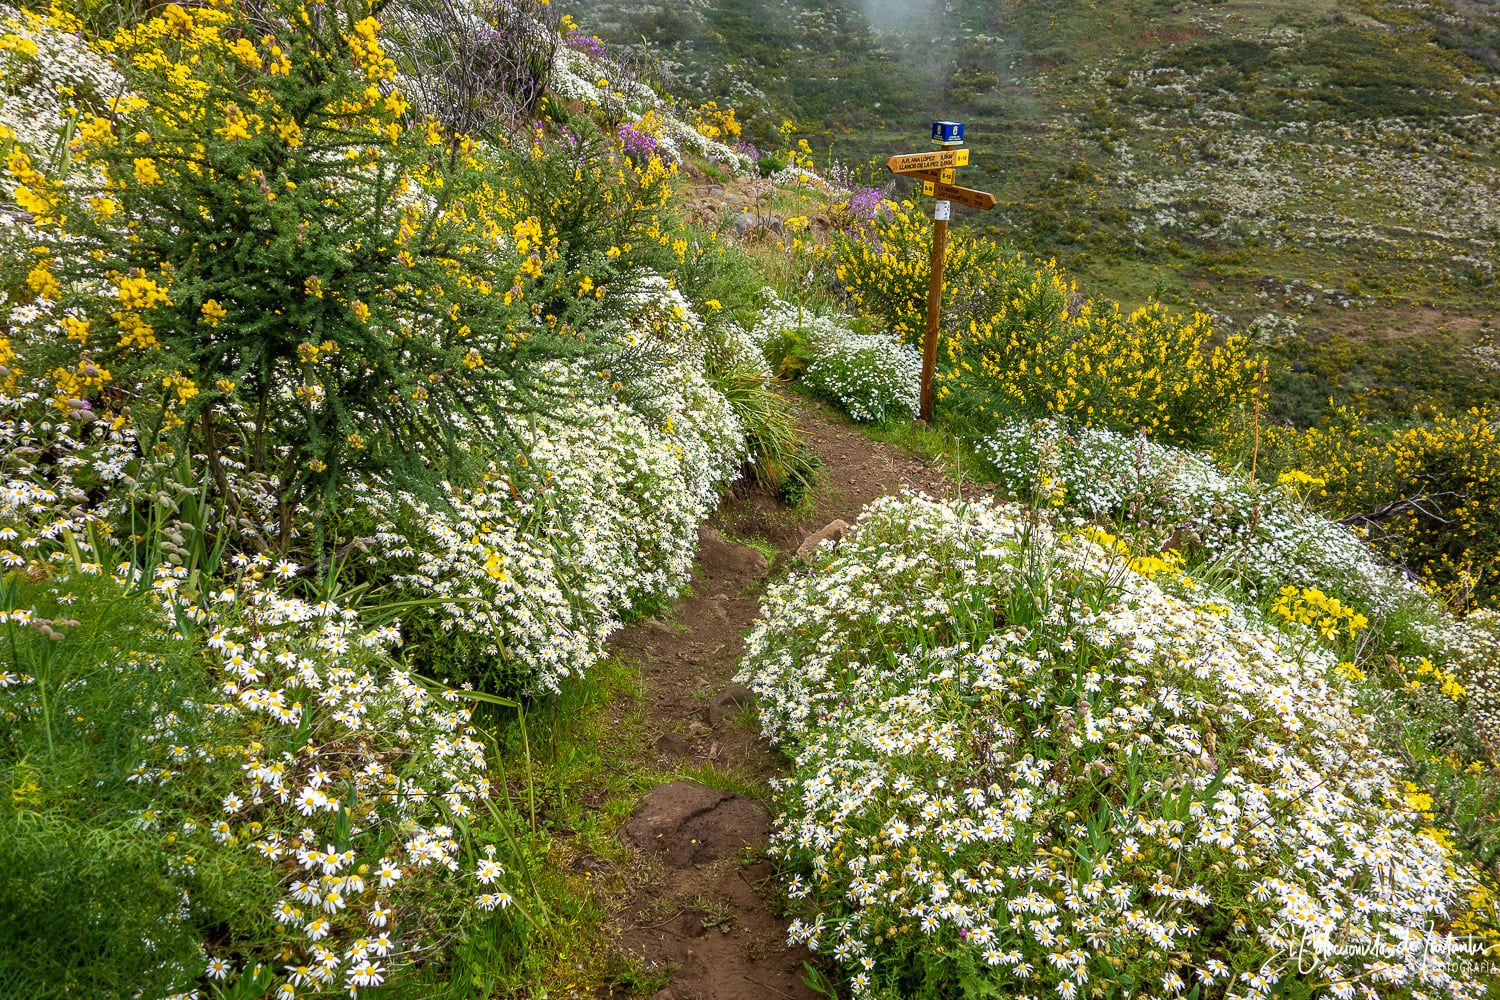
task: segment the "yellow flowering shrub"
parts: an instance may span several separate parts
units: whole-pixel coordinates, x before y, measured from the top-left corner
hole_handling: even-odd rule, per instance
[[[1076,286],[1053,262],[1030,261],[1018,254],[1007,254],[992,242],[960,231],[951,234],[945,273],[944,330],[937,396],[982,421],[1020,413],[1058,414],[1092,426],[1144,431],[1163,440],[1192,441],[1211,437],[1253,398],[1259,363],[1242,337],[1217,342],[1207,315],[1182,316],[1155,302],[1127,314],[1117,303],[1081,299]],[[908,203],[834,240],[835,272],[854,306],[908,342],[919,344],[924,330],[932,225]]]
[[[1463,413],[1435,414],[1410,426],[1393,429],[1364,420],[1356,410],[1340,409],[1324,424],[1303,430],[1273,427],[1266,430],[1266,446],[1297,473],[1283,473],[1302,485],[1308,501],[1342,517],[1355,517],[1377,549],[1418,575],[1432,589],[1457,607],[1500,607],[1500,436],[1500,412],[1476,409]]]
[[[695,129],[706,138],[717,141],[725,142],[742,135],[742,124],[737,120],[735,110],[729,106],[721,108],[716,102],[711,100],[699,106],[690,116],[690,122]]]
[[[324,490],[354,467],[383,465],[416,452],[456,454],[472,437],[476,411],[505,425],[509,395],[529,392],[534,402],[559,378],[542,362],[574,357],[608,369],[608,327],[593,343],[576,335],[577,317],[554,315],[534,293],[556,281],[548,272],[570,263],[530,197],[517,197],[509,183],[506,156],[529,162],[541,146],[491,150],[414,112],[398,81],[396,44],[381,26],[373,0],[220,2],[200,5],[168,4],[97,44],[124,73],[129,87],[106,108],[81,112],[62,162],[19,143],[10,144],[4,170],[16,202],[30,212],[36,235],[23,284],[61,325],[17,335],[16,349],[37,373],[53,373],[49,390],[63,413],[82,409],[92,400],[125,407],[146,433],[177,432],[180,447],[210,460],[237,448],[235,419],[216,431],[212,421],[238,407],[258,414],[256,436],[268,430],[285,450],[249,449],[285,500]]]

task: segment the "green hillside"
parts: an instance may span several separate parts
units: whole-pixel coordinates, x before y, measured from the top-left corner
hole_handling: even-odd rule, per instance
[[[1500,14],[1489,4],[1363,0],[1090,3],[1083,0],[959,0],[919,13],[849,0],[714,0],[679,11],[606,3],[589,11],[589,26],[616,44],[647,44],[679,91],[730,100],[762,136],[792,114],[821,159],[864,165],[873,184],[888,180],[878,164],[891,152],[920,147],[931,114],[966,119],[976,164],[965,176],[998,194],[1002,208],[982,222],[1029,252],[1056,257],[1092,290],[1138,302],[1151,295],[1211,310],[1238,329],[1252,329],[1306,376],[1283,379],[1282,412],[1309,420],[1330,393],[1348,401],[1375,388],[1373,403],[1398,414],[1433,398],[1464,407],[1495,399],[1495,369],[1476,345],[1493,344],[1497,243],[1500,238]]]

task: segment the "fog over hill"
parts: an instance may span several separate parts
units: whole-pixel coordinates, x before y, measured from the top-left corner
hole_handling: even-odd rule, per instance
[[[904,30],[930,22],[942,6],[941,0],[914,0],[908,3],[901,0],[860,0],[860,8],[872,27],[877,31]]]

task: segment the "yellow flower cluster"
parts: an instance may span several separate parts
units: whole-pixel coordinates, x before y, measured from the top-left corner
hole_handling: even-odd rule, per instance
[[[1301,588],[1289,584],[1281,589],[1272,605],[1271,611],[1287,620],[1311,626],[1325,638],[1333,639],[1345,633],[1350,639],[1370,625],[1366,616],[1317,588]]]
[[[908,201],[898,204],[888,203],[893,210],[862,225],[848,237],[836,239],[831,247],[833,271],[856,310],[883,322],[889,331],[907,343],[920,344],[924,328],[933,224]],[[990,270],[993,262],[975,258],[976,242],[954,231],[948,244],[946,260],[946,312],[951,317],[965,314],[973,274]]]
[[[59,366],[48,373],[55,386],[53,405],[60,411],[66,414],[72,412],[74,401],[87,399],[92,391],[101,387],[111,379],[110,372],[86,360],[81,360],[72,368]]]
[[[6,158],[6,168],[14,183],[13,199],[19,208],[31,214],[38,225],[46,225],[55,221],[54,210],[59,200],[53,185],[46,177],[36,170],[30,157],[17,146],[12,146]],[[13,138],[6,130],[0,129],[0,141]]]
[[[1500,955],[1500,892],[1496,891],[1492,874],[1482,873],[1469,897],[1467,909],[1452,925],[1450,932],[1453,936],[1477,938],[1484,942],[1486,956]]]
[[[1250,401],[1258,362],[1250,357],[1244,340],[1233,338],[1220,347],[1210,346],[1213,333],[1208,316],[1200,314],[1184,319],[1157,302],[1126,315],[1114,304],[1081,303],[1075,310],[1046,308],[1061,289],[1061,277],[1043,270],[1035,281],[1001,303],[993,315],[971,321],[968,330],[949,338],[947,352],[952,363],[939,393],[982,393],[1004,412],[1040,411],[1078,419],[1091,426],[1145,430],[1153,436],[1169,439],[1199,437]]]
[[[14,392],[21,373],[21,369],[17,362],[17,355],[8,336],[0,335],[0,392],[7,393]]]
[[[1266,445],[1308,473],[1308,501],[1342,515],[1357,513],[1377,514],[1368,539],[1384,554],[1415,572],[1437,593],[1459,608],[1474,606],[1500,607],[1500,456],[1500,410],[1474,409],[1463,413],[1435,414],[1415,425],[1391,431],[1343,407],[1322,425],[1304,430],[1276,427],[1266,429]]]
[[[654,139],[661,139],[666,133],[666,120],[654,109],[650,109],[641,117],[632,123],[630,127],[641,135],[648,136]]]
[[[1301,470],[1295,469],[1290,469],[1281,472],[1277,479],[1278,484],[1286,489],[1289,494],[1300,500],[1305,500],[1311,491],[1327,486],[1327,481],[1324,477],[1311,475]]]
[[[357,22],[352,33],[347,37],[347,41],[356,58],[371,81],[388,81],[394,79],[397,69],[395,63],[386,56],[379,38],[380,23],[373,17],[368,17]]]
[[[708,101],[700,106],[691,115],[690,121],[694,128],[706,138],[717,141],[725,141],[742,135],[742,124],[737,120],[735,109],[727,107],[721,109],[715,101]]]
[[[1181,552],[1175,549],[1167,549],[1156,553],[1135,554],[1129,544],[1122,538],[1095,526],[1087,526],[1078,533],[1110,551],[1125,558],[1127,564],[1131,570],[1147,578],[1164,577],[1175,580],[1191,589],[1194,582],[1181,571],[1186,559]]]
[[[120,331],[118,347],[143,350],[160,347],[153,325],[144,317],[152,310],[162,306],[171,306],[171,300],[166,290],[154,279],[139,275],[128,276],[116,275],[118,308],[110,314]]]
[[[938,376],[938,400],[956,398],[986,416],[1031,413],[1057,414],[1095,426],[1145,431],[1164,440],[1206,438],[1253,399],[1259,363],[1240,336],[1217,342],[1209,317],[1198,313],[1184,318],[1156,302],[1126,314],[1117,304],[1080,300],[1076,286],[1052,261],[1040,262],[1005,253],[988,240],[955,233],[947,256],[944,365]],[[893,333],[915,344],[924,329],[932,225],[907,203],[891,215],[864,226],[858,236],[835,240],[835,272],[857,308],[886,322]]]
[[[1397,663],[1397,670],[1404,675],[1403,687],[1408,691],[1414,693],[1428,686],[1435,686],[1440,693],[1454,702],[1462,700],[1467,692],[1453,673],[1433,664],[1431,660],[1425,656],[1419,658],[1415,666],[1408,671],[1404,664]]]

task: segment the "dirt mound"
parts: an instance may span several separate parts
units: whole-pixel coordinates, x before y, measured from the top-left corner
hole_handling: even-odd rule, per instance
[[[769,570],[768,560],[762,552],[748,546],[732,544],[714,527],[705,524],[699,531],[698,575],[719,579],[741,579],[748,582],[764,576]]]

